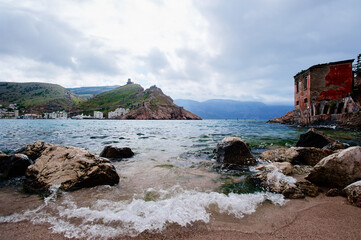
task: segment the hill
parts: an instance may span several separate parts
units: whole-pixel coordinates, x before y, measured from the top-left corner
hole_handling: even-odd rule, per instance
[[[205,119],[245,119],[266,120],[282,115],[289,111],[293,109],[293,106],[275,105],[267,105],[261,102],[246,102],[230,100],[214,99],[201,102],[191,100],[183,99],[174,100],[177,105],[182,106],[192,112]]]
[[[50,112],[59,110],[63,110],[69,111],[77,104],[83,99],[61,86],[56,84],[42,83],[35,83],[37,82],[26,83],[0,82],[0,104],[4,105],[8,105],[12,103],[16,103],[20,108],[24,108],[29,111],[31,110],[34,113]]]
[[[116,85],[112,86],[101,86],[87,87],[71,88],[67,88],[67,89],[76,94],[82,97],[89,98],[93,96],[94,94],[98,94],[115,89],[116,88],[120,87],[120,85]]]
[[[105,113],[112,111],[119,107],[129,109],[129,113],[122,117],[124,119],[200,119],[198,116],[174,104],[172,99],[164,94],[161,89],[154,86],[144,90],[139,84],[130,84],[99,94],[85,102],[84,102],[79,105],[79,110],[91,112],[95,110],[99,110]]]

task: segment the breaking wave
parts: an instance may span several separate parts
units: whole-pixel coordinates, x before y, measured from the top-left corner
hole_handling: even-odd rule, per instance
[[[215,192],[199,192],[192,190],[184,190],[177,186],[167,190],[160,190],[148,189],[147,193],[142,196],[136,196],[132,199],[117,202],[108,200],[97,200],[90,206],[80,207],[69,193],[63,193],[61,198],[56,201],[56,198],[59,186],[55,186],[51,189],[52,193],[48,198],[44,199],[44,204],[36,209],[14,214],[9,216],[0,216],[0,222],[18,222],[27,220],[35,224],[48,223],[53,232],[62,234],[66,237],[71,238],[103,239],[122,236],[135,236],[145,231],[154,232],[159,232],[165,229],[167,225],[175,223],[181,226],[187,226],[197,221],[209,222],[211,217],[211,209],[216,212],[233,215],[237,218],[241,218],[246,214],[251,214],[256,211],[257,206],[268,200],[277,205],[283,205],[285,201],[282,195],[267,192],[263,192],[251,194],[232,194],[227,195]],[[158,199],[150,200],[146,198],[151,191]]]

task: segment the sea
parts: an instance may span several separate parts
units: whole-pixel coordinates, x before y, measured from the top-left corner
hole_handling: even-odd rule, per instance
[[[52,232],[68,238],[103,239],[127,236],[137,236],[143,233],[160,233],[171,226],[188,227],[200,222],[206,224],[220,217],[234,221],[255,212],[259,206],[266,204],[281,206],[287,203],[282,195],[266,192],[250,186],[246,177],[256,171],[253,167],[247,169],[228,171],[221,168],[215,162],[215,148],[222,139],[229,136],[239,137],[248,143],[253,154],[257,157],[265,150],[295,146],[300,135],[308,130],[301,127],[266,123],[266,121],[243,120],[79,120],[0,120],[0,151],[9,154],[26,145],[40,140],[50,143],[82,148],[99,155],[105,146],[128,147],[132,149],[136,156],[126,160],[112,162],[121,178],[117,186],[99,186],[71,192],[61,192],[58,186],[51,186],[51,195],[26,198],[26,204],[22,204],[10,211],[0,211],[0,223],[14,223],[26,221],[36,224],[46,224]],[[356,131],[339,130],[332,128],[321,128],[326,134],[350,146],[361,145],[361,133]],[[21,177],[1,184],[0,195],[16,199],[27,195],[21,191]]]

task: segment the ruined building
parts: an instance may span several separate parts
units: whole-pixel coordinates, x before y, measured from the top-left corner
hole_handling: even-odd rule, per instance
[[[361,127],[361,109],[360,80],[358,76],[354,77],[354,73],[352,67],[353,59],[316,65],[300,72],[294,76],[294,98],[295,110],[280,118],[271,120],[271,122],[288,123],[306,125],[337,125],[347,127],[353,124],[360,125],[357,128]]]

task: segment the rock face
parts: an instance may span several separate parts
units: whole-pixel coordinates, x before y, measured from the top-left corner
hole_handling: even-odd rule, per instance
[[[314,167],[306,178],[308,180],[316,184],[325,186],[330,187],[343,188],[348,185],[356,181],[361,180],[361,149],[360,145],[355,147],[351,147],[341,151],[333,154],[323,159],[317,164]]]
[[[45,149],[33,165],[29,166],[26,172],[26,179],[24,183],[24,189],[29,192],[38,192],[47,191],[51,185],[60,185],[60,189],[67,191],[74,190],[85,187],[92,187],[98,185],[114,185],[119,183],[119,177],[114,167],[110,164],[109,160],[103,158],[99,158],[85,150],[73,147],[54,145]]]
[[[125,147],[126,148],[119,148],[111,146],[106,146],[100,154],[100,157],[111,158],[129,158],[133,156],[135,156],[134,155],[133,151],[129,148]]]
[[[299,139],[296,145],[298,147],[310,147],[323,148],[327,148],[333,150],[341,149],[345,149],[347,146],[329,137],[321,132],[314,129],[314,128],[310,128],[305,134],[301,134]]]
[[[261,159],[276,162],[289,162],[293,164],[301,164],[315,166],[321,159],[334,153],[332,150],[326,149],[322,149],[311,147],[292,147],[290,148],[285,148],[270,150],[263,152],[260,156]]]
[[[256,164],[256,160],[253,156],[248,145],[241,139],[237,137],[225,137],[221,142],[217,144],[216,152],[216,156],[217,162],[224,164],[231,164],[242,165],[247,166]]]
[[[202,119],[198,116],[174,104],[168,105],[160,105],[154,106],[149,102],[145,102],[144,105],[135,110],[133,110],[129,113],[125,115],[122,119],[133,119],[144,120],[148,119],[159,120],[166,120],[170,119],[175,120],[200,120]]]
[[[22,154],[15,154],[13,155],[0,155],[0,168],[1,178],[6,179],[13,177],[22,176],[24,176],[26,171],[27,167],[33,163],[33,161],[29,159],[26,155]]]
[[[15,152],[27,155],[30,159],[34,161],[41,156],[42,152],[49,147],[53,145],[50,144],[42,141],[37,141],[37,142],[30,144],[29,144]]]
[[[353,204],[354,204],[358,207],[361,207],[361,181],[358,181],[349,185],[344,189],[346,193],[348,201]]]

